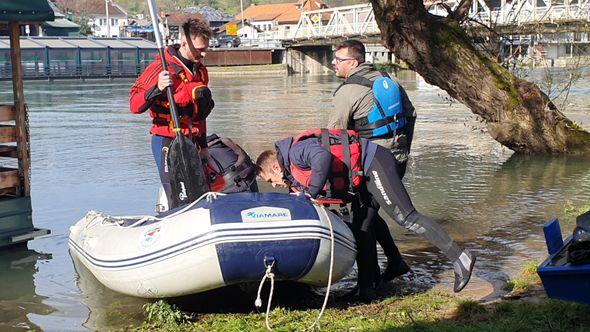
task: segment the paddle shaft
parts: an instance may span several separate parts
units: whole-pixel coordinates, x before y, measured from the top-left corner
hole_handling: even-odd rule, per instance
[[[194,201],[209,190],[203,171],[203,166],[197,149],[193,141],[182,134],[178,113],[174,100],[173,92],[171,86],[167,86],[166,89],[175,138],[170,145],[168,155],[170,166],[171,197],[170,208],[176,207],[186,203]],[[155,38],[160,56],[163,70],[167,70],[163,44],[157,20],[156,12],[157,12],[154,0],[147,0],[154,29]]]
[[[167,66],[165,58],[163,41],[160,33],[159,28],[157,17],[157,11],[156,6],[153,0],[147,0],[150,13],[154,30],[154,33],[159,54],[161,59],[161,63],[163,70],[167,70]],[[173,128],[176,136],[181,135],[180,128],[180,123],[176,106],[174,102],[174,98],[173,93],[171,86],[167,86],[166,89],[167,96],[169,103],[170,112],[173,123]]]

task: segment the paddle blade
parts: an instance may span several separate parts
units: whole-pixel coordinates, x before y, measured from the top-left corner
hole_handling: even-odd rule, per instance
[[[203,194],[209,191],[208,184],[205,177],[201,160],[195,145],[190,139],[183,135],[177,135],[171,144],[168,156],[170,168],[170,177],[172,193],[170,208],[174,208],[194,201]]]

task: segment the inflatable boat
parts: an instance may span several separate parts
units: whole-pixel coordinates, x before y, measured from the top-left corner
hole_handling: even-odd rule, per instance
[[[313,203],[303,196],[275,193],[240,193],[228,195],[209,193],[189,205],[155,216],[116,217],[92,211],[70,228],[69,243],[71,255],[85,265],[99,281],[112,290],[129,295],[144,298],[164,298],[193,294],[232,284],[260,281],[271,269],[276,280],[289,280],[314,285],[326,285],[331,270],[333,280],[338,280],[347,274],[354,263],[356,250],[353,234],[342,220],[322,206]]]

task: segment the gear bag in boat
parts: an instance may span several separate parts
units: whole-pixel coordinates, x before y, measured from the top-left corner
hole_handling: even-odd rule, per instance
[[[238,145],[228,138],[221,138],[215,134],[213,134],[207,137],[207,141],[209,154],[214,164],[209,164],[207,172],[211,181],[211,190],[224,193],[251,192],[258,192],[258,188],[256,182],[256,167],[246,152]]]
[[[576,226],[573,232],[573,238],[572,242],[568,248],[568,262],[574,265],[581,265],[590,264],[590,210],[576,217]]]

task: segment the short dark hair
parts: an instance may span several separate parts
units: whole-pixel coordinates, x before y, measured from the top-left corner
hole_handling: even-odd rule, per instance
[[[204,19],[194,18],[190,18],[182,24],[182,30],[183,34],[188,30],[190,36],[195,37],[200,37],[208,39],[211,39],[212,32],[209,26],[209,22]]]
[[[277,155],[276,150],[267,150],[262,152],[259,156],[256,161],[257,169],[257,175],[260,175],[261,172],[266,172],[270,166],[273,162],[277,161]]]
[[[348,54],[353,58],[357,60],[360,64],[365,62],[365,47],[363,43],[357,40],[350,39],[352,40],[347,40],[343,42],[336,46],[336,51],[345,48],[348,50]]]

